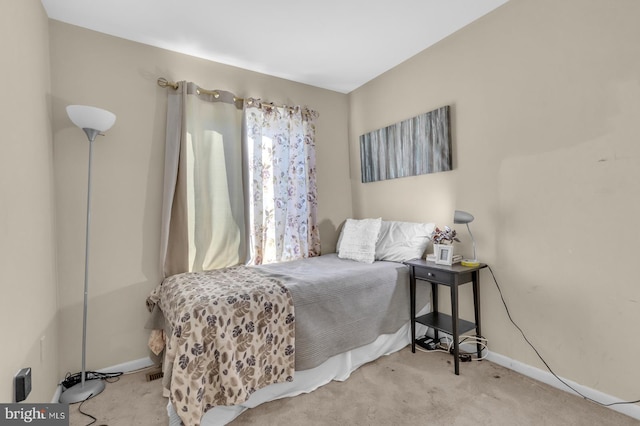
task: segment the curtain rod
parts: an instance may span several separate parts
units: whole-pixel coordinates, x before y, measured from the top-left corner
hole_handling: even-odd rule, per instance
[[[178,83],[170,81],[162,77],[157,79],[157,84],[161,87],[166,87],[164,88],[170,87],[177,91],[179,85]],[[210,95],[217,99],[220,97],[220,92],[213,90],[208,90],[197,87],[197,94],[201,94]],[[233,95],[234,102],[238,101],[243,102],[245,98],[236,97],[238,96]]]
[[[179,89],[179,84],[176,82],[170,81],[165,78],[161,77],[157,80],[158,86],[166,88],[170,87],[175,90]],[[211,95],[217,100],[220,96],[220,92],[213,90],[209,90],[198,87],[197,90],[197,94],[200,95],[200,94]],[[252,98],[248,98],[247,102],[250,106],[255,102],[263,104],[272,107],[279,107],[271,102],[265,102],[257,100]],[[244,102],[246,99],[233,95],[233,102]],[[280,105],[280,107],[292,110],[296,108],[285,105]],[[312,114],[318,115],[317,111],[309,110]]]

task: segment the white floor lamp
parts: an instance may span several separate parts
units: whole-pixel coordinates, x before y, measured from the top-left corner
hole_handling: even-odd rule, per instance
[[[111,112],[95,107],[79,105],[69,105],[66,109],[68,115],[72,122],[86,133],[89,143],[88,182],[85,245],[84,303],[83,314],[82,362],[81,381],[67,389],[60,396],[60,403],[77,403],[99,394],[104,390],[106,384],[101,380],[94,380],[86,381],[86,338],[88,294],[88,272],[91,200],[91,179],[93,148],[93,143],[97,135],[101,135],[112,127],[117,117]]]

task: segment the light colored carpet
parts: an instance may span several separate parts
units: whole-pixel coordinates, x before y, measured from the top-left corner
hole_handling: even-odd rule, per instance
[[[639,426],[639,421],[533,380],[488,361],[461,363],[461,376],[453,375],[452,356],[442,353],[413,353],[407,348],[361,367],[345,382],[333,382],[311,393],[271,402],[245,412],[233,422],[232,426],[253,425],[356,425],[494,425],[499,426],[532,425],[592,425]],[[166,399],[161,396],[161,381],[146,382],[144,372],[122,376],[119,382],[108,384],[103,393],[85,403],[82,409],[99,419],[93,426],[154,426],[167,424]],[[92,421],[78,412],[78,403],[70,406],[70,426],[86,425]]]

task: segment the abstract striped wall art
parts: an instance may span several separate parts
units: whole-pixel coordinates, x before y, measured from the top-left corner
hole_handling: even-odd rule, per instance
[[[452,147],[450,131],[449,105],[437,109],[360,136],[360,152],[362,183],[446,171],[452,170]]]

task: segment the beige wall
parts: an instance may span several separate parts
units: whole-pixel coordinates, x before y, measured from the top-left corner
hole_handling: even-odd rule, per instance
[[[0,66],[3,84],[0,106],[1,151],[0,158],[0,269],[2,273],[0,280],[0,333],[2,340],[0,358],[0,403],[14,402],[13,376],[23,367],[32,367],[32,391],[27,402],[49,402],[58,379],[57,307],[52,144],[50,118],[50,92],[48,28],[47,17],[39,0],[4,2],[0,16]]]
[[[240,96],[260,97],[277,103],[306,104],[320,113],[317,129],[317,155],[319,210],[323,251],[330,252],[335,249],[336,229],[351,212],[348,155],[348,96],[131,42],[55,21],[50,22],[52,70],[53,114],[57,208],[61,328],[61,372],[78,370],[80,362],[81,313],[84,252],[84,234],[88,144],[85,135],[68,120],[64,109],[67,104],[89,104],[110,110],[118,116],[115,126],[95,142],[93,170],[90,301],[88,335],[87,368],[96,369],[148,356],[146,341],[149,333],[143,328],[148,315],[144,302],[149,291],[160,282],[158,262],[162,175],[164,163],[164,139],[167,89],[157,87],[156,78],[193,81],[206,88],[229,90]]]
[[[471,226],[477,241],[480,260],[492,265],[514,318],[557,373],[584,385],[624,399],[638,398],[638,378],[632,354],[640,352],[640,344],[635,337],[640,319],[640,283],[633,272],[639,237],[635,221],[640,215],[640,25],[640,2],[633,0],[514,0],[350,94],[350,143],[353,203],[355,216],[434,221],[441,225],[452,224],[453,209],[467,210],[477,217]],[[452,106],[455,171],[367,184],[360,184],[358,135],[447,104]],[[489,272],[482,272],[482,297],[483,327],[493,352],[545,369],[509,322]],[[471,254],[467,230],[460,226],[458,230],[465,239],[460,250]],[[465,289],[463,313],[470,316],[470,292]]]

